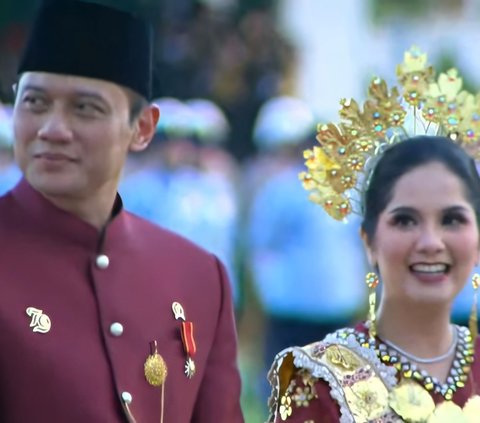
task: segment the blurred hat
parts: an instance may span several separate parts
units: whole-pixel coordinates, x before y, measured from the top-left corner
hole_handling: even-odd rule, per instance
[[[302,142],[315,131],[316,123],[314,114],[310,107],[303,101],[297,98],[285,96],[273,98],[264,103],[260,109],[255,122],[253,136],[254,142],[259,148],[267,150],[289,145],[296,145]]]
[[[230,130],[228,121],[222,110],[215,104],[212,101],[204,99],[191,99],[185,103],[190,107],[194,117],[193,125],[197,139],[202,143],[207,144],[218,144],[226,140]]]
[[[151,68],[152,34],[150,25],[128,13],[99,4],[74,0],[44,0],[37,14],[18,69],[18,74],[29,71],[47,72],[87,77],[110,81],[129,88],[148,99],[151,97]]]
[[[153,102],[160,110],[160,116],[155,133],[167,139],[178,138],[193,138],[195,135],[195,124],[194,126],[195,117],[190,107],[178,99],[169,97],[165,97],[154,100]]]
[[[12,107],[10,106],[0,104],[0,149],[5,150],[9,150],[13,148],[14,138],[12,122]]]

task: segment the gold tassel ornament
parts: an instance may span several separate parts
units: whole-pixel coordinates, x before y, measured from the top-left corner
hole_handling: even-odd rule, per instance
[[[369,289],[369,304],[367,324],[368,325],[369,333],[370,338],[375,338],[377,333],[376,326],[376,288],[379,283],[379,279],[376,273],[370,271],[366,276],[366,283]]]

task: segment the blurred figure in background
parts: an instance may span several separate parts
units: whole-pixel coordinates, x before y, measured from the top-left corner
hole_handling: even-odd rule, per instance
[[[298,180],[298,174],[303,168],[302,152],[306,140],[315,132],[315,119],[309,107],[297,98],[279,97],[269,100],[260,110],[255,127],[254,138],[263,154],[262,163],[269,157],[274,156],[277,164],[275,172],[270,172],[252,200],[248,229],[251,271],[254,285],[266,317],[266,328],[264,342],[266,371],[278,350],[290,345],[304,345],[329,332],[350,323],[361,309],[366,292],[362,285],[356,282],[365,274],[365,262],[358,236],[358,222],[341,223],[332,221],[325,212],[307,200],[305,192]],[[263,373],[262,394],[266,397],[269,392]],[[346,266],[343,258],[347,254],[353,260]]]
[[[149,156],[140,158],[140,162],[131,162],[130,171],[125,177],[120,189],[126,205],[131,210],[155,223],[182,235],[218,256],[225,264],[231,280],[235,305],[239,306],[240,296],[236,266],[236,245],[238,230],[238,197],[235,188],[235,181],[238,176],[237,166],[233,158],[223,148],[223,143],[227,140],[229,133],[228,121],[218,106],[206,99],[196,99],[185,102],[171,98],[163,98],[155,101],[161,112],[161,117]]]
[[[21,173],[13,158],[13,148],[14,138],[12,124],[12,107],[0,104],[0,195],[2,195],[15,186],[21,177]]]

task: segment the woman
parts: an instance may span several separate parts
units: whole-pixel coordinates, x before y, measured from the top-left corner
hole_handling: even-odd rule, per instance
[[[394,142],[386,142],[371,155],[375,164],[364,178],[361,232],[370,264],[375,271],[367,275],[366,282],[371,289],[369,319],[353,328],[341,329],[318,342],[304,347],[292,347],[278,353],[269,376],[272,386],[270,421],[298,423],[343,422],[480,422],[480,364],[476,359],[477,344],[476,301],[472,310],[471,329],[451,324],[450,315],[453,300],[467,282],[471,273],[480,260],[480,181],[474,161],[460,145],[459,132],[450,131],[450,137],[432,136],[417,136]],[[317,201],[334,217],[350,209],[350,203],[326,194],[326,188],[340,172],[345,181],[345,171],[328,150],[328,143],[336,133],[328,125],[329,137],[319,135],[320,147],[328,152],[315,151],[323,167],[303,177],[304,181],[317,186]],[[375,310],[375,288],[381,279],[383,287],[379,308]],[[480,276],[475,275],[472,281],[475,290],[478,286]],[[352,161],[353,151],[341,150]]]

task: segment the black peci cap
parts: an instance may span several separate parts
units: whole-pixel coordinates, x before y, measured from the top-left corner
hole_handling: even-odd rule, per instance
[[[146,98],[151,99],[152,71],[152,31],[150,26],[144,21],[126,12],[94,3],[71,0],[44,0],[35,20],[18,69],[18,74],[30,71],[45,72],[88,77],[110,81],[129,88]]]

